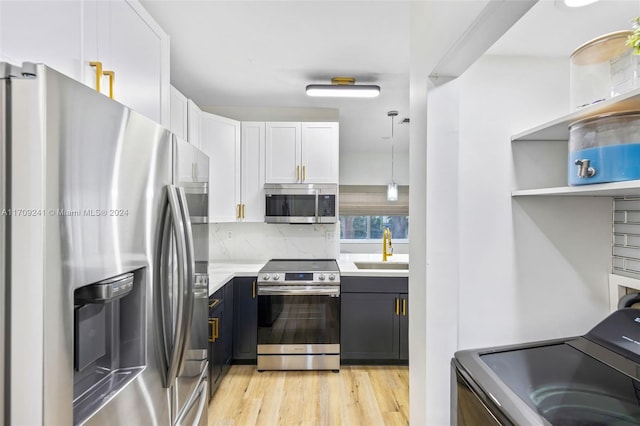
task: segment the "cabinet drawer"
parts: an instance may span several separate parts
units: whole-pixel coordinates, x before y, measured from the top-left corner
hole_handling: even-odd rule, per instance
[[[341,277],[341,293],[408,293],[408,277]]]

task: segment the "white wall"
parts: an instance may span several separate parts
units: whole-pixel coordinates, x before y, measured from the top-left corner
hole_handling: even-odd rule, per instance
[[[273,258],[339,258],[339,224],[305,225],[254,223],[218,223],[209,225],[209,258],[213,261],[263,261]]]
[[[339,122],[339,110],[335,108],[286,107],[248,107],[216,106],[204,106],[200,108],[204,111],[241,121],[314,121],[318,122],[329,121]]]
[[[427,373],[426,400],[428,424],[447,424],[449,414],[449,393],[441,390],[450,388],[449,361],[455,350],[498,345],[583,334],[606,315],[608,306],[607,275],[610,268],[611,202],[609,198],[561,198],[547,197],[511,198],[515,177],[513,159],[530,161],[526,169],[533,176],[518,176],[523,185],[545,179],[546,167],[551,161],[542,155],[542,149],[532,150],[522,145],[511,147],[511,135],[568,113],[568,66],[565,59],[484,56],[459,78],[429,91],[428,98],[427,177],[427,277],[426,319]],[[525,147],[525,155],[511,152]],[[554,148],[553,154],[567,155]]]
[[[391,150],[386,151],[370,151],[361,152],[345,151],[341,150],[340,155],[340,185],[387,185],[391,179]],[[394,180],[401,185],[409,185],[409,152],[406,151],[402,152],[395,150],[394,155]]]
[[[459,84],[456,80],[436,88],[430,88],[428,93],[427,116],[428,120],[426,158],[426,298],[425,302],[426,320],[426,398],[427,424],[442,425],[449,423],[449,393],[442,390],[449,390],[450,372],[449,367],[450,359],[458,347],[458,273],[459,233],[458,224],[460,215],[458,193],[458,137],[459,117],[458,108]]]
[[[608,311],[607,274],[609,270],[611,229],[611,200],[607,198],[511,198],[513,184],[511,135],[569,113],[569,67],[566,58],[551,59],[484,56],[460,77],[460,126],[458,176],[459,226],[459,348],[479,347],[582,334],[604,317]],[[538,157],[528,157],[533,173],[546,174],[545,168],[535,166]]]

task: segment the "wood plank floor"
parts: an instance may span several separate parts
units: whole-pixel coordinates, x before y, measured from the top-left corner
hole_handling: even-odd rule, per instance
[[[407,366],[342,366],[339,374],[328,371],[267,371],[259,373],[254,366],[233,365],[209,404],[208,426],[286,426],[290,425],[313,426],[369,426],[408,425],[409,411],[409,374]]]

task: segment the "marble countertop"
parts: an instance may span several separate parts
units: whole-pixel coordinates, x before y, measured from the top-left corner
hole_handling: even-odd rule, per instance
[[[209,277],[209,294],[211,295],[232,279],[236,277],[250,277],[257,276],[258,272],[269,259],[264,260],[258,260],[218,262],[211,262],[208,269]],[[350,253],[346,254],[341,254],[339,259],[337,259],[342,276],[385,276],[408,277],[408,269],[358,269],[354,262],[369,262],[382,263],[380,253],[370,254],[357,254]],[[386,263],[408,263],[409,259],[408,254],[396,254],[389,259]]]
[[[208,269],[209,277],[209,294],[211,295],[223,286],[230,280],[236,277],[250,277],[257,276],[258,272],[264,265],[267,261],[256,260],[254,261],[222,262],[211,262]]]

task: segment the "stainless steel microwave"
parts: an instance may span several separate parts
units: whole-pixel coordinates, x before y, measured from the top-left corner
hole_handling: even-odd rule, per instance
[[[265,223],[289,223],[300,224],[337,223],[337,184],[265,184]]]

